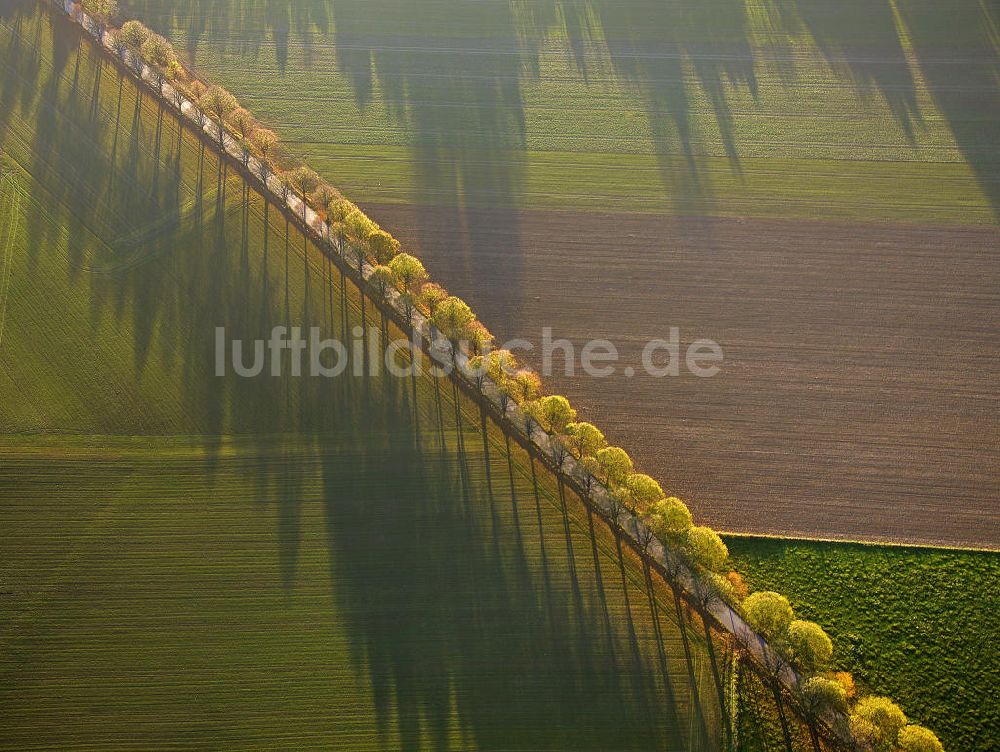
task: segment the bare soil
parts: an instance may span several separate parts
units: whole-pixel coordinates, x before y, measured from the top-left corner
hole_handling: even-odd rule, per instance
[[[540,344],[543,326],[581,346],[590,338],[608,338],[622,353],[618,373],[609,379],[554,374],[547,381],[631,452],[642,469],[661,478],[669,491],[687,499],[702,520],[727,532],[1000,548],[1000,400],[1000,228],[907,226],[807,221],[667,217],[566,212],[464,210],[384,205],[365,207],[426,260],[433,275],[468,300],[499,338],[524,337]],[[723,371],[713,378],[646,376],[641,367],[641,349],[650,338],[668,338],[671,326],[679,327],[683,346],[701,337],[717,340],[726,352]],[[637,369],[632,379],[620,372],[628,364]]]

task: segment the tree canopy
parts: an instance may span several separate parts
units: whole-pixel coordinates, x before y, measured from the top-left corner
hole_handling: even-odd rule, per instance
[[[381,229],[375,229],[367,236],[367,242],[369,251],[378,262],[384,264],[388,263],[399,251],[400,243],[387,232]]]
[[[695,562],[711,572],[718,572],[723,569],[728,559],[729,554],[728,549],[718,534],[710,528],[702,526],[693,526],[687,532],[685,544],[685,549]]]
[[[152,32],[141,23],[135,20],[131,20],[124,23],[120,31],[120,39],[131,51],[138,53],[146,42],[150,37]]]
[[[794,619],[794,612],[787,598],[781,594],[771,591],[762,591],[754,593],[747,597],[743,604],[743,610],[747,623],[756,631],[767,639],[773,639],[784,635],[789,626]]]
[[[821,676],[814,676],[804,681],[799,688],[799,693],[807,714],[813,717],[818,717],[828,710],[839,712],[846,712],[848,705],[847,694],[842,684],[834,679]]]
[[[84,9],[100,21],[106,23],[118,15],[120,11],[118,0],[85,0],[82,4]]]
[[[531,402],[538,399],[542,386],[541,379],[535,372],[525,369],[519,370],[510,377],[512,382],[512,395],[516,401],[520,404]]]
[[[607,447],[595,453],[595,464],[598,471],[598,476],[611,485],[620,485],[633,470],[633,462],[625,450],[618,447]]]
[[[480,354],[489,349],[492,345],[494,338],[492,334],[482,322],[478,320],[474,320],[465,327],[463,338],[468,344],[472,354]]]
[[[652,507],[647,518],[647,522],[655,534],[664,540],[677,539],[685,535],[692,526],[692,514],[686,505],[678,497],[669,497],[656,502]]]
[[[624,484],[630,493],[634,504],[639,509],[644,509],[664,498],[665,495],[659,483],[649,475],[638,473],[632,473],[626,479]]]
[[[900,733],[907,724],[907,717],[897,704],[887,697],[869,696],[861,699],[855,706],[852,716],[863,722],[857,725],[862,727],[869,726],[875,731],[874,742],[879,750],[889,750],[896,741]]]
[[[833,643],[823,628],[814,622],[802,620],[793,620],[788,627],[786,638],[787,644],[791,654],[803,670],[810,673],[822,670],[829,662],[833,653]]]
[[[592,456],[608,445],[604,435],[594,424],[586,422],[572,422],[567,425],[564,432],[567,439],[567,444],[573,454],[579,459],[588,456]]]
[[[439,303],[434,310],[431,317],[432,322],[443,335],[453,342],[462,339],[468,326],[475,320],[475,315],[467,304],[457,296],[449,296]]]
[[[392,258],[389,265],[398,279],[406,289],[422,284],[428,277],[426,270],[420,260],[413,256],[406,253],[400,253]]]
[[[322,182],[320,177],[315,171],[308,167],[303,165],[295,168],[288,174],[292,183],[300,193],[306,196],[312,193],[319,187]]]
[[[176,55],[172,46],[164,37],[156,34],[150,34],[143,43],[141,49],[141,54],[148,62],[165,69],[176,62]]]
[[[419,301],[428,311],[432,317],[443,301],[449,298],[449,294],[445,289],[436,283],[427,283],[421,286],[418,297]]]
[[[376,265],[372,271],[370,278],[370,282],[379,290],[380,294],[385,295],[386,291],[394,286],[395,280],[395,275],[389,267],[384,265]]]
[[[550,434],[558,434],[563,432],[568,424],[575,420],[576,412],[565,397],[560,395],[548,395],[540,399],[538,403],[539,408],[538,415],[539,422],[543,430]]]
[[[936,735],[928,729],[918,725],[908,725],[899,733],[897,744],[903,752],[944,752],[944,747]]]
[[[227,115],[233,111],[239,106],[235,97],[227,91],[221,87],[213,85],[206,90],[199,100],[199,104],[202,109],[220,122],[219,137],[219,142],[222,143],[224,136],[224,130],[221,125]]]

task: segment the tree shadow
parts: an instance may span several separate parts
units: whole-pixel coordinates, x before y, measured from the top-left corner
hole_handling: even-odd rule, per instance
[[[95,66],[89,80],[71,46],[54,57],[59,82],[40,88],[43,104],[34,108],[38,133],[32,143],[38,203],[68,207],[74,240],[49,236],[54,245],[35,248],[37,254],[81,246],[67,255],[67,276],[91,283],[95,319],[127,320],[136,390],[154,357],[164,358],[183,387],[176,424],[158,416],[135,424],[127,410],[107,417],[107,432],[188,432],[202,436],[207,457],[220,455],[224,436],[249,447],[245,461],[259,498],[278,500],[259,513],[276,515],[282,584],[290,590],[297,571],[305,504],[322,504],[332,590],[353,641],[355,666],[369,678],[383,733],[408,749],[449,747],[454,734],[482,749],[716,749],[715,685],[696,668],[708,655],[701,637],[667,615],[646,572],[581,507],[532,456],[510,443],[452,383],[364,376],[335,379],[215,376],[215,327],[225,326],[228,340],[265,338],[275,323],[307,327],[338,320],[342,329],[386,324],[361,291],[331,272],[316,249],[228,163],[221,163],[194,132],[184,130],[109,66]],[[322,494],[311,497],[304,456],[322,461]],[[509,478],[511,505],[499,503],[503,475]],[[96,111],[85,98],[95,92],[109,101]],[[112,236],[93,239],[97,227]],[[27,74],[22,85],[44,79]],[[137,218],[155,223],[148,232]]]
[[[314,56],[311,40],[312,32],[326,33],[330,25],[328,0],[189,0],[166,3],[155,0],[126,0],[120,4],[127,17],[140,17],[159,32],[165,34],[176,28],[184,32],[187,54],[192,63],[196,63],[199,44],[207,39],[224,51],[248,58],[256,58],[261,52],[262,46],[269,42],[274,45],[277,65],[283,73],[287,68],[292,34],[302,48],[304,64],[311,65]]]
[[[959,0],[945,4],[928,3],[899,0],[895,6],[935,105],[947,121],[960,151],[974,173],[1000,222],[1000,13],[996,5],[975,0]]]
[[[479,749],[714,749],[703,735],[690,736],[685,724],[663,721],[690,712],[689,708],[671,706],[646,636],[628,673],[620,671],[611,652],[593,638],[603,620],[595,599],[582,610],[574,602],[571,567],[561,568],[546,585],[537,563],[510,528],[513,520],[491,504],[485,472],[466,479],[466,470],[488,461],[474,439],[478,427],[446,420],[455,413],[445,407],[447,446],[415,442],[413,430],[404,430],[414,412],[397,406],[407,390],[391,384],[371,385],[382,399],[363,408],[357,400],[340,407],[354,415],[347,433],[325,431],[324,505],[332,584],[341,615],[351,625],[356,669],[370,676],[384,746],[406,749],[448,749],[456,745]],[[549,498],[545,524],[549,534],[560,535],[562,524],[558,498]],[[619,623],[612,637],[617,652],[628,651],[624,627]],[[437,411],[431,395],[416,411]],[[496,455],[492,466],[502,469],[508,460]],[[462,449],[457,436],[465,431],[470,439]],[[503,446],[498,437],[490,449],[493,455]]]
[[[446,281],[460,287],[488,268],[493,282],[515,293],[521,286],[523,272],[518,212],[522,197],[525,127],[521,77],[532,66],[532,52],[523,45],[513,5],[495,2],[475,3],[453,0],[436,3],[431,13],[421,4],[384,0],[334,0],[332,14],[337,65],[351,83],[358,106],[363,110],[377,99],[408,133],[414,188],[408,202],[425,208],[416,215],[416,242],[449,264]],[[497,259],[484,258],[498,229],[504,234],[504,249]],[[489,310],[497,324],[512,325],[508,310]]]

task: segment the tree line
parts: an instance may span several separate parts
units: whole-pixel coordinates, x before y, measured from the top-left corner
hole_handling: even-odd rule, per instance
[[[750,593],[741,575],[731,567],[728,550],[722,538],[708,526],[696,525],[685,501],[666,492],[655,478],[637,471],[627,451],[609,443],[600,428],[580,419],[566,396],[546,393],[539,374],[522,365],[511,351],[494,348],[494,337],[464,301],[433,281],[419,258],[403,251],[399,242],[307,165],[299,163],[282,147],[277,134],[261,125],[226,89],[200,80],[182,64],[169,41],[133,19],[116,26],[120,11],[117,0],[84,0],[76,6],[89,14],[100,39],[122,58],[130,61],[137,76],[148,69],[163,96],[168,82],[178,110],[187,100],[196,106],[193,115],[201,128],[213,123],[221,149],[227,135],[241,148],[244,168],[249,168],[251,155],[258,161],[258,177],[264,184],[276,177],[284,202],[297,195],[305,221],[308,206],[326,222],[328,243],[354,262],[374,292],[384,298],[392,296],[410,322],[418,313],[451,343],[456,366],[481,390],[493,390],[505,415],[516,405],[529,436],[544,431],[554,466],[563,473],[571,459],[587,492],[605,489],[615,534],[623,534],[628,519],[643,550],[658,539],[667,555],[668,576],[685,569],[693,576],[689,595],[705,614],[717,601],[733,608],[770,645],[778,663],[768,668],[775,688],[787,666],[794,669],[797,679],[793,691],[795,704],[810,727],[815,748],[820,749],[818,726],[826,722],[856,750],[879,752],[944,752],[934,732],[910,723],[901,708],[889,698],[859,693],[851,673],[833,670],[835,648],[821,625],[797,618],[787,597],[772,591]]]

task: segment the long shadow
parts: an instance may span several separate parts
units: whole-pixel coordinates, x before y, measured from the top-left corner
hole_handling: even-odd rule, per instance
[[[696,100],[706,98],[726,156],[734,169],[739,170],[740,161],[729,100],[729,89],[744,86],[756,97],[757,85],[747,9],[742,0],[715,0],[711,2],[684,4],[602,0],[588,0],[589,17],[597,23],[592,35],[600,35],[615,74],[644,101],[661,177],[676,213],[701,214],[711,209],[712,186],[705,173],[706,133],[700,133],[693,119],[701,105]],[[582,21],[567,26],[568,33],[587,28]],[[693,80],[685,73],[689,67],[695,75]]]
[[[496,427],[450,383],[363,376],[327,380],[291,377],[287,352],[282,377],[240,378],[232,368],[215,376],[215,327],[226,326],[228,340],[265,339],[274,323],[306,326],[340,318],[346,330],[358,325],[385,326],[380,315],[348,282],[341,293],[343,312],[323,310],[332,277],[324,276],[318,250],[256,191],[247,192],[236,167],[219,161],[192,132],[182,133],[152,100],[105,65],[99,90],[77,57],[80,40],[72,38],[22,83],[46,80],[28,117],[38,117],[34,141],[18,149],[34,159],[36,199],[67,213],[74,240],[57,238],[35,249],[40,255],[66,252],[67,278],[91,286],[94,319],[126,321],[132,348],[124,394],[132,401],[158,356],[172,365],[169,376],[183,385],[173,422],[154,412],[145,424],[127,410],[104,417],[107,433],[198,433],[210,458],[221,455],[223,435],[247,448],[243,461],[260,497],[280,500],[258,511],[276,517],[282,582],[289,589],[298,569],[303,507],[311,501],[305,457],[320,458],[331,586],[353,645],[357,670],[368,677],[387,747],[445,749],[456,732],[471,747],[486,749],[713,749],[714,736],[679,722],[713,692],[689,681],[686,698],[663,689],[685,672],[666,673],[662,633],[646,621],[648,594],[630,584],[623,556],[599,552],[593,532],[571,520],[555,480],[522,450],[514,457]],[[510,479],[512,505],[534,496],[538,536],[495,500],[504,467]],[[591,581],[581,577],[587,544],[602,575]],[[96,114],[86,97],[96,90],[106,100]]]
[[[312,32],[327,33],[329,25],[329,5],[327,0],[199,0],[183,0],[167,3],[157,0],[125,0],[121,4],[124,13],[131,17],[141,17],[162,34],[178,28],[185,36],[187,53],[190,60],[196,63],[199,44],[207,40],[227,52],[249,58],[257,57],[266,43],[274,44],[276,60],[282,72],[287,68],[292,34],[303,49],[303,63],[310,65],[314,57],[311,41]]]
[[[880,95],[886,102],[895,120],[912,144],[915,139],[915,128],[922,120],[917,101],[916,83],[900,35],[892,3],[887,0],[874,0],[863,3],[824,4],[794,0],[768,0],[772,16],[779,20],[776,39],[809,34],[834,71],[851,81],[861,96]]]
[[[487,266],[495,283],[517,294],[523,274],[517,206],[523,191],[522,163],[525,146],[525,128],[521,76],[534,66],[532,51],[523,46],[513,4],[500,2],[469,3],[462,0],[443,0],[430,9],[420,4],[389,0],[334,0],[332,13],[337,66],[350,80],[358,106],[363,109],[374,101],[376,86],[384,106],[408,132],[415,186],[409,202],[424,207],[416,216],[418,242],[449,263],[452,281],[470,281]],[[487,310],[496,325],[511,326],[510,309]],[[504,247],[496,259],[485,258],[498,232],[503,232]]]
[[[902,24],[907,30],[912,49],[935,104],[947,121],[961,153],[973,170],[1000,223],[1000,10],[995,3],[964,0],[940,4],[898,0],[896,5]]]
[[[447,749],[455,713],[467,747],[479,749],[647,749],[680,746],[682,738],[644,711],[653,687],[654,663],[643,658],[626,677],[583,636],[593,631],[599,612],[581,613],[574,605],[568,580],[547,593],[507,527],[498,522],[488,503],[467,505],[463,499],[459,449],[424,451],[412,441],[413,431],[400,430],[406,412],[392,407],[404,393],[384,394],[387,400],[362,413],[355,407],[349,433],[329,434],[324,499],[332,586],[355,641],[356,664],[370,675],[383,735],[398,738],[402,749]],[[344,462],[345,446],[353,447],[353,461]]]

